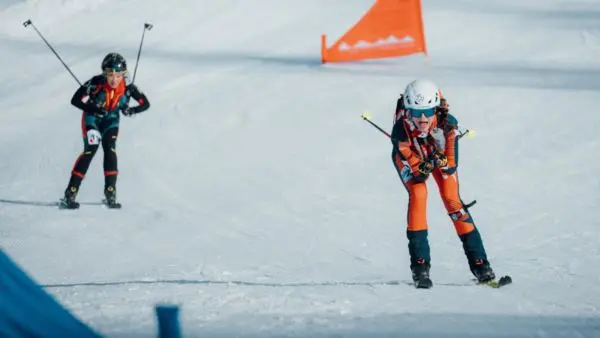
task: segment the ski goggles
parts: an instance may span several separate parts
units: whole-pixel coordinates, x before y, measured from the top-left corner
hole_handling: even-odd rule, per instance
[[[436,111],[436,110],[435,106],[434,108],[422,109],[408,109],[408,111],[411,117],[415,118],[419,118],[423,115],[425,115],[425,117],[429,118],[434,116]]]
[[[126,71],[117,71],[113,69],[105,69],[104,72],[105,75],[118,75],[125,76],[129,73]]]

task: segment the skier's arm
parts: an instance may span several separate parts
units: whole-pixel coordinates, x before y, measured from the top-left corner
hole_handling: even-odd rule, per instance
[[[83,102],[83,100],[87,95],[87,91],[85,86],[80,86],[77,90],[73,95],[71,100],[71,104],[81,110],[86,110],[86,103]]]
[[[71,104],[81,110],[92,113],[98,114],[102,114],[105,112],[102,109],[93,104],[91,98],[87,102],[83,102],[85,98],[90,98],[90,95],[95,92],[98,85],[100,85],[98,76],[96,76],[86,82],[81,86],[77,90],[73,95],[71,100]]]
[[[392,132],[392,140],[393,144],[397,147],[399,153],[402,159],[407,162],[411,169],[412,173],[416,176],[421,175],[421,171],[419,170],[419,166],[423,160],[419,155],[412,150],[409,138],[402,119],[400,119],[394,126]]]
[[[133,83],[127,87],[127,95],[133,98],[139,104],[134,107],[129,107],[128,110],[130,114],[135,114],[140,113],[150,108],[150,104],[145,94],[138,89]]]
[[[447,159],[447,168],[443,171],[448,174],[452,174],[456,171],[458,163],[458,140],[459,140],[457,131],[458,129],[458,121],[453,115],[447,114],[446,118],[444,131],[445,137],[445,146],[444,153]]]

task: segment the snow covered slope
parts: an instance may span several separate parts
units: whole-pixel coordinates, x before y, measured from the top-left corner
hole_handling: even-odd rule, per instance
[[[597,133],[600,86],[600,5],[597,1],[427,0],[423,7],[430,64],[421,56],[322,66],[319,62],[320,33],[337,38],[367,10],[373,1],[187,0],[174,3],[156,0],[35,0],[27,1],[0,1],[0,141],[0,246],[81,319],[107,336],[155,336],[154,303],[180,303],[183,332],[186,336],[260,336],[591,337],[600,335],[600,192],[600,140]],[[479,201],[472,211],[497,274],[511,273],[516,284],[497,290],[474,286],[458,239],[431,183],[429,215],[434,288],[423,292],[405,284],[410,280],[405,233],[407,195],[390,161],[391,143],[359,118],[364,109],[371,110],[374,121],[390,129],[395,100],[408,81],[424,75],[441,85],[461,126],[476,129],[478,137],[461,141],[461,196]],[[58,200],[66,186],[72,165],[81,149],[80,113],[68,103],[77,85],[32,29],[20,24],[30,17],[82,82],[98,72],[103,55],[114,50],[123,54],[133,69],[144,21],[155,25],[147,34],[136,80],[153,105],[147,113],[122,121],[118,143],[119,169],[118,195],[125,208],[116,211],[89,204],[74,212],[38,205]],[[78,198],[83,202],[98,202],[102,196],[101,152],[97,153]]]

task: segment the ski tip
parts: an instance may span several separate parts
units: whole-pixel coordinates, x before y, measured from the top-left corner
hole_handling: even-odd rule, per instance
[[[503,276],[498,279],[493,280],[486,283],[481,283],[484,285],[486,285],[493,288],[499,288],[512,283],[512,278],[508,275],[504,275],[506,276]]]
[[[78,202],[67,203],[64,199],[60,199],[56,204],[59,210],[72,210],[79,209],[80,205]]]
[[[106,204],[106,206],[105,204],[106,208],[111,209],[121,209],[122,206],[119,204],[111,204],[113,205]]]
[[[433,283],[432,283],[431,279],[427,278],[428,279],[416,280],[414,284],[417,289],[428,289],[433,287]]]
[[[58,209],[61,210],[75,210],[79,209],[80,206],[78,205],[68,206],[62,205],[58,205]]]
[[[115,202],[111,202],[109,203],[105,198],[104,200],[103,198],[102,203],[106,208],[113,209],[120,209],[121,207],[121,203]]]
[[[512,277],[508,275],[504,275],[506,276],[502,276],[499,280],[498,283],[504,285],[512,283]]]

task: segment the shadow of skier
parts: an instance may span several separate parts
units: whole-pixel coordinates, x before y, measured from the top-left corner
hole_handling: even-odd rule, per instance
[[[41,207],[59,207],[60,203],[58,200],[50,202],[51,201],[45,201],[23,200],[1,199],[0,198],[0,203],[18,205],[38,206]],[[103,205],[103,203],[101,202],[80,202],[80,204],[85,205]]]
[[[165,284],[188,285],[218,285],[237,286],[260,287],[311,287],[362,286],[372,287],[406,285],[412,286],[414,282],[407,280],[394,280],[372,281],[318,281],[296,282],[258,282],[235,280],[225,281],[227,280],[203,280],[181,279],[162,280],[139,280],[117,281],[93,282],[66,283],[56,284],[46,284],[41,287],[47,288],[93,287],[135,285],[145,285]],[[452,286],[470,286],[474,283],[468,283],[437,283],[437,285]]]

